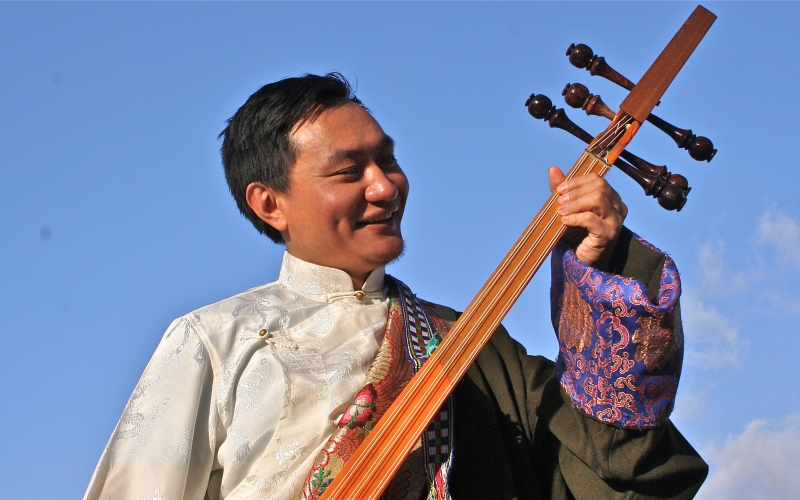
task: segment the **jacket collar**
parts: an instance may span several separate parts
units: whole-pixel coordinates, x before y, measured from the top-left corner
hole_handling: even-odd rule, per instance
[[[278,282],[290,289],[307,294],[316,295],[346,294],[355,292],[351,277],[345,272],[338,269],[322,266],[307,262],[293,256],[286,251],[284,255]],[[368,295],[381,294],[384,286],[385,266],[381,266],[370,273],[361,291]]]

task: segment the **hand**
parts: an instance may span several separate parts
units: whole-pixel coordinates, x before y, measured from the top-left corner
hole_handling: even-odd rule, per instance
[[[607,271],[625,218],[628,212],[627,206],[623,203],[618,193],[601,177],[595,174],[580,176],[567,180],[563,172],[557,167],[553,166],[548,170],[550,189],[559,193],[558,202],[562,221],[568,228],[563,240],[572,245],[579,260],[586,264]]]

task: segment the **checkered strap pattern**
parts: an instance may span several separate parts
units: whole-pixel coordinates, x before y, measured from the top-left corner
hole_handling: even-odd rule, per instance
[[[407,355],[414,365],[415,373],[428,360],[427,347],[432,338],[436,337],[425,309],[408,287],[400,281],[395,279],[398,289],[398,297],[400,301],[404,319],[405,340]]]
[[[431,487],[427,499],[450,500],[447,481],[451,467],[453,454],[452,432],[453,412],[452,397],[450,397],[434,417],[422,438],[423,449],[427,450],[425,457],[425,467]],[[407,355],[414,365],[415,373],[428,360],[429,347],[435,347],[445,332],[436,332],[429,316],[436,313],[423,305],[405,284],[394,278],[387,276],[390,286],[395,285],[404,320],[404,344]]]

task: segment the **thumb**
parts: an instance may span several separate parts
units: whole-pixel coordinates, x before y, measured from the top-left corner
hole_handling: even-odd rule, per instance
[[[551,192],[555,191],[558,186],[559,185],[566,180],[566,176],[559,167],[555,166],[551,166],[548,171],[549,185]]]

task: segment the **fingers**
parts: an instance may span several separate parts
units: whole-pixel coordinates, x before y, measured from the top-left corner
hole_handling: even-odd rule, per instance
[[[627,207],[622,201],[618,193],[602,178],[594,174],[574,178],[560,184],[556,189],[560,194],[558,201],[560,206],[558,211],[563,215],[579,214],[585,212],[592,212],[601,218],[612,217],[619,215],[624,219],[627,215]]]
[[[612,218],[613,219],[618,218],[622,221],[627,215],[628,209],[622,200],[616,195],[599,191],[592,191],[585,194],[579,195],[576,199],[572,196],[563,200],[559,196],[559,211],[562,216],[567,217],[589,214],[596,216],[602,219]]]
[[[618,193],[601,177],[595,174],[590,174],[563,181],[557,185],[555,190],[558,194],[559,211],[563,223],[571,228],[567,234],[577,238],[575,251],[578,258],[586,264],[602,267],[609,262],[623,223],[628,211],[627,207],[622,201]],[[551,168],[550,173],[551,189],[554,181],[564,178],[560,170]]]
[[[564,174],[561,169],[556,166],[551,166],[548,171],[548,175],[550,190],[551,192],[555,191],[558,186],[563,183],[566,178]]]
[[[591,212],[581,212],[581,213],[563,216],[561,221],[567,226],[583,228],[588,232],[586,237],[592,245],[605,248],[610,241],[615,241],[622,225],[623,218],[617,214],[604,218],[597,215]]]
[[[606,193],[612,194],[618,198],[619,196],[604,179],[596,174],[587,174],[589,175],[578,176],[562,182],[556,189],[560,194],[575,197],[594,191],[600,190]]]

